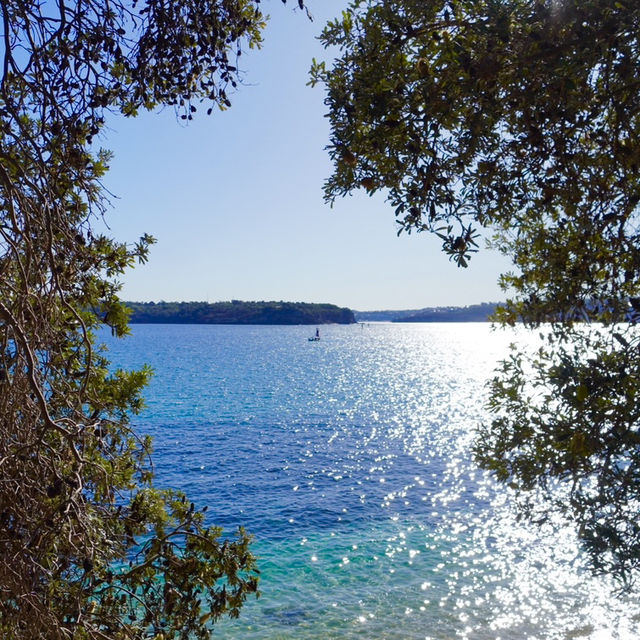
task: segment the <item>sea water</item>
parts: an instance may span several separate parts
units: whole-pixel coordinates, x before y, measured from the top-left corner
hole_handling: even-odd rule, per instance
[[[223,526],[229,535],[241,524],[256,536],[253,551],[259,558],[261,598],[248,600],[239,619],[217,624],[213,638],[324,640],[333,638],[446,640],[455,638],[517,640],[586,638],[600,640],[640,638],[638,601],[612,597],[612,584],[589,576],[571,528],[537,527],[516,521],[510,494],[474,465],[470,452],[476,427],[489,419],[484,409],[485,383],[515,335],[491,330],[488,324],[373,324],[321,327],[321,341],[308,341],[315,327],[188,325],[133,325],[132,335],[121,341],[104,336],[113,364],[127,369],[149,364],[156,372],[146,392],[147,409],[133,421],[138,432],[154,436],[156,485],[184,490],[199,507],[209,505],[209,523]]]

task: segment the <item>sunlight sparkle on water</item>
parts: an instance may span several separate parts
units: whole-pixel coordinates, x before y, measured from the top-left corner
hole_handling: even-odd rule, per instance
[[[155,436],[157,484],[185,489],[197,504],[210,504],[211,520],[231,531],[241,523],[256,535],[254,550],[260,561],[262,598],[247,603],[239,620],[220,624],[213,637],[249,640],[453,640],[460,637],[470,640],[630,640],[638,637],[638,603],[611,598],[611,583],[586,575],[574,533],[555,522],[544,528],[529,527],[516,520],[508,493],[475,467],[469,454],[475,427],[486,418],[483,412],[484,382],[514,336],[490,332],[488,325],[372,325],[368,328],[327,326],[319,343],[308,343],[305,327],[192,327],[135,325],[129,347],[113,342],[118,365],[129,368],[148,362],[157,372],[146,397],[150,408],[140,418],[141,429]]]

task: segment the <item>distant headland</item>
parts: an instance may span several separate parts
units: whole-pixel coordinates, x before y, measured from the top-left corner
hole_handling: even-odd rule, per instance
[[[359,322],[486,322],[495,311],[497,303],[484,303],[462,307],[430,307],[421,309],[404,310],[354,311],[350,309],[329,304],[276,301],[251,302],[236,300],[224,302],[125,302],[131,313],[130,323],[169,324],[234,324],[289,325],[351,324]]]
[[[202,302],[125,302],[131,312],[130,323],[177,324],[245,324],[270,325],[295,325],[352,324],[356,322],[353,312],[349,309],[330,304],[321,304],[294,302],[249,302],[234,300],[212,303]]]
[[[377,321],[400,322],[489,322],[490,316],[496,311],[497,303],[483,303],[461,307],[450,306],[444,307],[430,307],[417,310],[358,311],[353,312],[357,322],[373,322]]]

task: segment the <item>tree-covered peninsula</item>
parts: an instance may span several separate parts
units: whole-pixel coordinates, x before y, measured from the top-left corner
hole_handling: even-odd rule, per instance
[[[211,303],[203,302],[126,302],[131,313],[130,323],[138,323],[205,324],[259,324],[282,325],[351,324],[356,322],[353,312],[347,308],[341,308],[335,305],[296,302],[270,301],[251,302],[232,300],[233,301]]]

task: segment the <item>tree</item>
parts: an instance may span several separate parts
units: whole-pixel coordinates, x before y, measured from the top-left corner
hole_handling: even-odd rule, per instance
[[[539,351],[517,350],[506,359],[491,385],[492,424],[482,427],[475,450],[479,463],[518,491],[522,513],[538,520],[556,512],[575,522],[595,571],[611,573],[630,589],[640,564],[640,372],[637,356],[640,340],[635,326],[640,313],[639,203],[640,199],[640,5],[630,0],[354,0],[340,18],[326,25],[321,39],[340,53],[331,65],[314,61],[310,82],[326,85],[334,172],[325,185],[328,202],[361,187],[371,192],[383,191],[394,208],[400,231],[432,231],[442,239],[444,252],[460,266],[466,266],[477,249],[479,229],[492,235],[493,245],[512,259],[514,270],[500,278],[510,298],[496,316],[503,325],[519,322],[542,332]]]
[[[136,261],[146,261],[150,235],[130,247],[92,230],[92,221],[105,212],[106,198],[100,180],[107,168],[109,154],[95,145],[108,111],[134,116],[139,110],[171,105],[188,121],[202,103],[210,110],[230,107],[229,94],[239,83],[237,61],[244,48],[260,46],[264,19],[257,0],[85,0],[46,2],[7,0],[2,3],[2,67],[0,85],[0,550],[0,636],[17,639],[108,639],[209,637],[210,625],[225,613],[236,617],[247,595],[257,591],[257,576],[247,533],[223,542],[220,529],[205,525],[203,512],[178,492],[157,490],[151,485],[150,442],[131,431],[129,420],[142,406],[141,393],[150,371],[110,372],[105,351],[95,343],[95,330],[106,324],[119,337],[127,332],[127,313],[118,298],[118,276]]]

